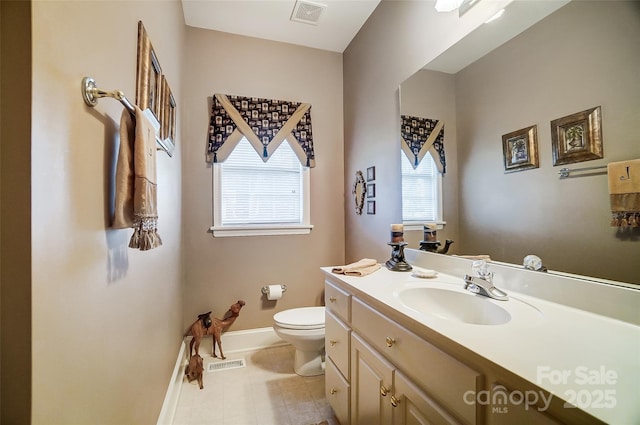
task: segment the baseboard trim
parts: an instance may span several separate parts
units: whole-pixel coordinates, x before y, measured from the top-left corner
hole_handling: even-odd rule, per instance
[[[187,344],[183,341],[180,345],[178,356],[174,368],[165,396],[164,400],[157,423],[157,425],[172,425],[182,388],[182,383],[185,373],[185,369],[188,362],[187,355]]]
[[[225,355],[232,353],[274,347],[289,344],[279,338],[272,327],[224,332],[221,337],[222,345]],[[208,336],[202,339],[200,347],[200,353],[211,356],[212,344],[212,337]]]
[[[221,338],[225,355],[238,352],[288,345],[288,343],[279,338],[271,326],[266,328],[259,328],[237,331],[226,332],[222,334]],[[190,338],[185,338],[180,346],[178,355],[157,423],[157,425],[171,425],[174,419],[184,380],[186,366],[188,362]],[[212,345],[211,336],[207,336],[202,340],[199,351],[202,356],[211,356],[211,351]]]

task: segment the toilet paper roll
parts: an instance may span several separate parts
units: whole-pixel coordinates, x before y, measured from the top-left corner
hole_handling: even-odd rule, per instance
[[[280,285],[269,285],[268,288],[267,295],[267,299],[270,300],[278,300],[282,298],[282,286]]]

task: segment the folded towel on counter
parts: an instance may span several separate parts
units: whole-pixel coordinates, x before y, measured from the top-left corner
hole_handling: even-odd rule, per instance
[[[134,232],[128,247],[147,250],[161,246],[162,242],[157,230],[157,191],[155,129],[140,109],[135,105],[135,122],[128,111],[124,110],[121,118],[120,129],[120,145],[116,170],[115,189],[115,207],[112,228],[133,228]]]
[[[343,266],[333,268],[331,272],[339,274],[344,274],[350,276],[364,276],[372,273],[376,271],[381,268],[381,265],[377,263],[377,261],[373,259],[369,259],[365,258],[353,263]]]
[[[624,161],[609,163],[607,167],[609,192],[610,196],[610,204],[612,215],[611,226],[618,227],[636,227],[640,225],[640,159]]]

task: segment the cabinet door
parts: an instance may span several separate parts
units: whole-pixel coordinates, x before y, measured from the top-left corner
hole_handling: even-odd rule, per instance
[[[351,411],[352,425],[391,425],[391,406],[389,402],[393,388],[393,366],[381,357],[356,334],[352,332],[351,345],[351,385],[352,389],[351,396]]]
[[[340,424],[345,425],[349,425],[349,418],[350,410],[349,406],[350,394],[350,386],[339,371],[330,358],[326,358],[325,381],[325,392],[327,400]]]
[[[411,382],[400,372],[396,370],[394,378],[394,392],[390,399],[390,403],[393,407],[392,411],[393,419],[393,425],[426,425],[449,424],[460,424],[434,401]]]

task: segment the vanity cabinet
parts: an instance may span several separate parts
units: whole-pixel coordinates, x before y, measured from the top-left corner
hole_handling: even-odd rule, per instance
[[[327,281],[325,287],[326,321],[325,349],[326,353],[326,393],[328,401],[341,424],[380,425],[416,423],[476,424],[478,406],[464,403],[463,393],[470,388],[477,388],[481,378],[479,374],[370,307],[344,290]],[[412,380],[422,384],[417,386]]]
[[[370,342],[376,350],[432,395],[437,402],[459,417],[463,423],[476,424],[475,418],[482,413],[476,411],[480,406],[465,403],[464,393],[471,389],[478,391],[482,389],[482,376],[478,373],[405,328],[369,306],[357,298],[352,299],[352,328],[366,340]]]
[[[338,277],[328,274],[325,283],[326,324],[326,396],[341,425],[453,424],[476,425],[528,424],[537,425],[570,424],[596,424],[603,423],[580,409],[567,409],[561,399],[554,396],[550,404],[541,409],[534,405],[527,406],[517,400],[517,395],[543,391],[532,383],[435,332],[426,326],[406,318],[399,312],[376,301],[362,290],[354,289]],[[478,394],[498,395],[502,392],[509,404],[492,404],[477,398]]]

